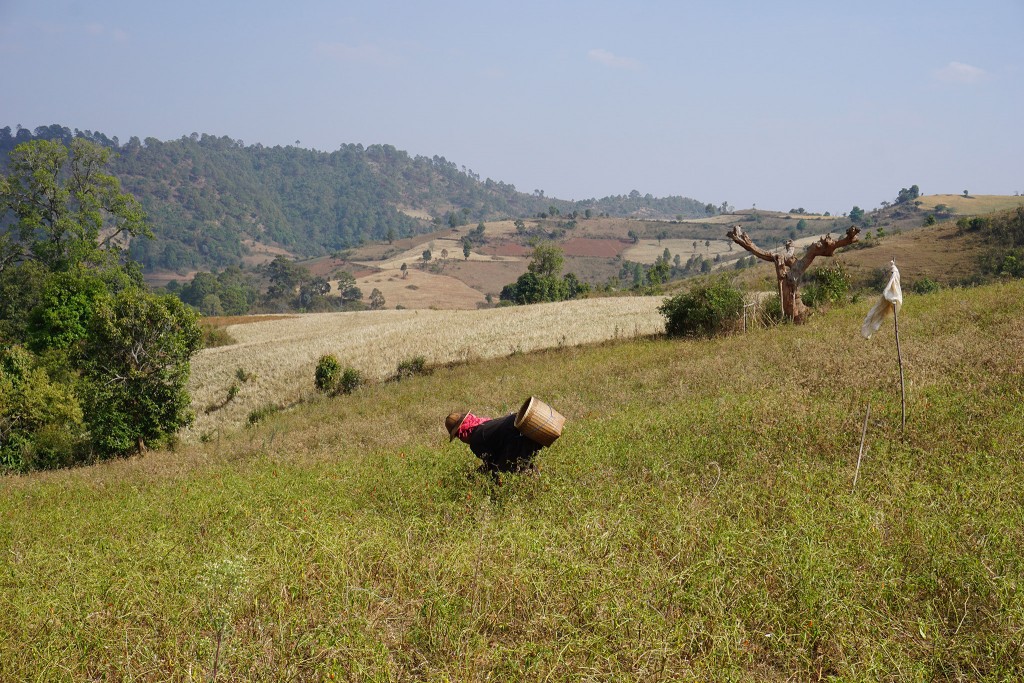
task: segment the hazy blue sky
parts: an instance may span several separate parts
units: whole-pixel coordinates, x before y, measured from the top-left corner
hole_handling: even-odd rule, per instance
[[[690,1],[436,1],[288,2],[0,0],[0,126],[60,124],[120,137],[174,139],[197,131],[266,145],[293,144],[329,151],[344,143],[388,143],[413,155],[440,156],[488,177],[566,200],[630,192],[689,196],[709,203],[842,213],[857,205],[870,209],[914,183],[925,193],[1024,193],[1024,0],[838,2]]]

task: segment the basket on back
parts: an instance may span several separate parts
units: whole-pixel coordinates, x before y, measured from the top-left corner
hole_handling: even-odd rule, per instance
[[[550,446],[561,434],[566,418],[548,405],[535,397],[530,397],[523,404],[515,418],[514,425],[522,435],[544,446]]]

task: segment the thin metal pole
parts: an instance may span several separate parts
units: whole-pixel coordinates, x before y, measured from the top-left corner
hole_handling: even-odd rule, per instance
[[[893,310],[894,316],[895,338],[896,342],[901,386],[901,414],[902,418],[901,427],[901,431],[905,431],[906,415],[906,400],[904,374],[901,351],[900,344],[898,324],[898,315],[895,306]]]
[[[862,431],[862,439],[859,452],[855,474],[851,491],[851,494],[855,489],[859,475],[859,471],[864,450],[866,435],[870,413],[870,402],[867,406],[865,418]]]

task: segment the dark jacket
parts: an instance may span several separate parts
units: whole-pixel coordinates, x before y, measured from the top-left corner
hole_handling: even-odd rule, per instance
[[[472,452],[489,467],[501,471],[514,471],[529,465],[533,456],[544,446],[520,434],[513,424],[517,415],[511,414],[502,418],[492,419],[477,426],[469,436],[468,444]]]

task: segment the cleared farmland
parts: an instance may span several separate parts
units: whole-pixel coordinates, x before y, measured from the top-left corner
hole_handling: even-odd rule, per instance
[[[590,299],[529,306],[465,311],[418,310],[390,310],[300,315],[292,318],[228,326],[227,331],[238,343],[204,350],[193,359],[190,387],[197,420],[188,434],[192,436],[242,424],[253,409],[267,404],[286,405],[297,401],[313,392],[313,371],[321,354],[335,354],[343,365],[355,368],[373,381],[393,376],[400,361],[423,355],[431,365],[497,357],[540,349],[593,343],[611,339],[656,334],[664,329],[664,318],[657,312],[662,296]],[[223,404],[239,370],[252,377],[240,385],[236,396],[218,409],[208,409]]]

